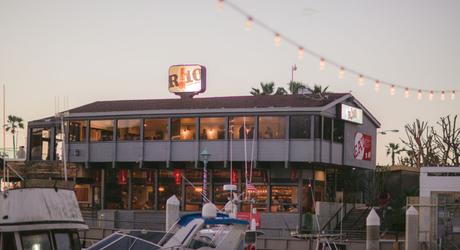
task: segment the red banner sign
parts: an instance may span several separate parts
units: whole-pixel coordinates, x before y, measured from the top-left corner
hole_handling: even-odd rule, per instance
[[[372,158],[372,137],[369,135],[364,134],[359,132],[355,134],[354,150],[353,151],[354,159],[361,160],[365,160],[370,161]]]
[[[250,222],[251,214],[248,212],[237,212],[237,219],[246,220]],[[260,213],[257,213],[252,215],[256,222],[256,227],[260,227],[261,217]]]

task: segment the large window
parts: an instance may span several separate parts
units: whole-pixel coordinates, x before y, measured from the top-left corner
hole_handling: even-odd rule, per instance
[[[246,131],[246,139],[252,139],[254,138],[255,130],[255,117],[230,117],[229,121],[229,125],[230,137],[233,139],[244,139],[244,131]],[[246,125],[246,127],[243,126]]]
[[[200,139],[205,140],[212,140],[225,139],[225,118],[221,117],[214,117],[210,118],[200,118]]]
[[[31,132],[31,144],[30,149],[31,147],[30,158],[32,160],[50,160],[50,135],[51,131],[50,128],[33,128]]]
[[[272,186],[271,189],[272,192],[271,197],[271,211],[274,212],[297,212],[297,186],[284,186],[279,185],[275,186]]]
[[[325,117],[324,120],[324,130],[323,139],[325,140],[329,140],[329,142],[332,138],[332,119],[330,118]]]
[[[201,209],[202,199],[201,194],[203,190],[203,173],[202,169],[188,168],[185,171],[185,175],[188,181],[190,181],[194,186],[187,182],[185,189],[185,211],[197,211]],[[206,192],[209,194],[209,190]]]
[[[291,116],[290,119],[290,138],[295,139],[310,139],[311,137],[311,116],[307,115],[303,116]]]
[[[139,140],[140,138],[140,128],[141,120],[139,119],[127,119],[125,120],[118,120],[117,123],[117,140],[121,141],[128,140]]]
[[[134,169],[132,175],[132,205],[132,209],[138,209],[143,210],[150,209],[154,209],[155,201],[154,185],[155,179],[155,175],[154,170],[148,169],[146,170]]]
[[[259,137],[263,139],[282,139],[286,138],[285,136],[285,132],[286,120],[284,116],[263,116],[259,117]]]
[[[113,120],[94,120],[90,121],[90,125],[91,133],[90,131],[91,137],[91,141],[112,141],[113,139]]]
[[[72,142],[84,142],[86,139],[86,135],[87,121],[70,121],[69,124],[69,141]]]
[[[181,196],[182,171],[183,170],[177,169],[172,170],[166,169],[161,169],[159,172],[158,198],[158,209],[165,210],[166,202],[172,195],[176,195],[179,200]]]
[[[22,249],[33,250],[37,249],[44,250],[52,250],[50,238],[48,233],[46,232],[40,232],[38,233],[22,233],[21,235]]]
[[[173,118],[171,121],[171,139],[174,140],[193,140],[197,137],[195,137],[196,127],[196,118]]]
[[[333,136],[333,141],[336,142],[343,143],[344,141],[344,121],[339,119],[335,119],[334,121]]]
[[[105,203],[106,209],[129,209],[129,194],[128,196],[129,189],[128,184],[128,180],[130,173],[129,169],[123,168],[107,168],[105,172],[106,173],[105,196]]]
[[[314,138],[317,139],[321,139],[322,137],[322,131],[323,127],[322,126],[323,122],[322,121],[322,117],[320,116],[314,116]]]
[[[145,119],[144,124],[144,140],[167,140],[169,139],[168,124],[168,119]]]

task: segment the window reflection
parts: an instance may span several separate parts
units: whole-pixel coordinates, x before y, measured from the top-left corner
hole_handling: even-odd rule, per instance
[[[194,140],[195,138],[196,118],[173,118],[171,121],[171,139],[174,140]]]
[[[248,198],[254,199],[255,203],[254,205],[253,203],[253,208],[255,208],[259,211],[268,211],[267,206],[268,208],[268,189],[267,185],[254,185],[256,189],[256,191],[255,192],[251,192],[249,197]],[[249,212],[250,210],[250,203],[248,202],[244,202],[241,210],[245,212]],[[247,190],[244,184],[243,185],[243,190]]]
[[[221,117],[220,118],[214,117],[212,118],[200,118],[200,139],[205,140],[210,140],[225,139],[225,118]]]
[[[134,169],[132,175],[132,209],[144,210],[149,209],[154,209],[154,200],[155,196],[154,191],[154,185],[155,179],[153,170],[149,170]]]
[[[255,128],[255,117],[230,117],[229,121],[229,125],[230,135],[232,139],[244,139],[244,132],[246,129],[246,139],[252,139],[254,138]],[[244,127],[244,124],[246,124],[246,127]]]
[[[297,139],[310,139],[311,137],[311,116],[306,115],[308,116],[291,116],[290,119],[290,138]]]
[[[342,120],[336,119],[334,120],[333,137],[334,137],[333,140],[335,142],[343,143],[344,139],[344,121]]]
[[[167,140],[169,139],[168,128],[168,119],[145,119],[144,124],[144,140]]]
[[[84,142],[86,139],[86,135],[87,121],[70,121],[69,124],[69,141],[72,142]]]
[[[165,209],[166,202],[172,195],[176,195],[179,200],[181,196],[181,169],[168,170],[170,169],[161,169],[159,172],[158,196],[158,207],[161,211]]]
[[[31,132],[31,146],[30,159],[33,160],[50,160],[50,132],[51,132],[50,128],[33,128]]]
[[[117,140],[121,141],[128,140],[139,140],[140,138],[140,119],[130,119],[128,120],[118,120],[117,123]]]
[[[325,117],[324,120],[324,126],[323,139],[326,140],[331,140],[332,138],[332,119],[330,118]]]
[[[49,234],[45,232],[41,232],[39,233],[25,233],[21,234],[21,240],[23,249],[29,249],[33,250],[37,249],[44,250],[51,250],[51,244]]]
[[[91,141],[112,141],[113,139],[113,124],[114,124],[113,120],[92,120],[94,121],[90,121],[90,127],[91,131],[90,133],[91,137]]]
[[[284,116],[262,116],[260,117],[259,118],[259,137],[263,139],[284,139],[285,137],[285,132],[286,120]]]
[[[280,186],[272,186],[271,203],[271,211],[274,212],[297,212],[297,187],[295,186],[284,186],[278,185]]]

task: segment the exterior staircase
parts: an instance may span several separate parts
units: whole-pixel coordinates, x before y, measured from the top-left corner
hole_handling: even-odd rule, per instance
[[[362,208],[354,208],[348,212],[341,222],[336,226],[335,231],[338,232],[342,231],[348,239],[366,239],[366,219],[371,209],[370,207],[364,207]]]

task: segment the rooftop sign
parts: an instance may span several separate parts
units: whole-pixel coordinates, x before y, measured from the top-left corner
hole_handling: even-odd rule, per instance
[[[341,104],[341,110],[340,112],[342,121],[343,120],[349,121],[351,122],[361,124],[363,123],[363,113],[362,109],[357,108],[343,104]]]
[[[206,67],[196,64],[192,65],[176,65],[170,66],[169,71],[169,76],[168,80],[169,84],[169,91],[178,95],[191,96],[204,92],[206,89]]]

